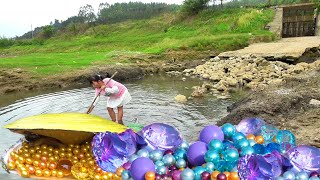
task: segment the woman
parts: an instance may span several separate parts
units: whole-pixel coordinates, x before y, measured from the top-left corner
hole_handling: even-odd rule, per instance
[[[108,78],[104,78],[103,76],[99,75],[95,75],[89,79],[90,83],[95,89],[95,97],[99,98],[100,95],[106,96],[107,100],[107,108],[110,118],[111,116],[112,121],[117,122],[117,119],[119,124],[123,124],[122,117],[123,119],[123,105],[127,104],[131,99],[131,96],[126,87],[122,84],[112,79]],[[90,113],[98,101],[98,99],[97,99],[94,104],[90,107],[87,113]],[[115,113],[114,108],[117,108],[118,111],[117,118]]]

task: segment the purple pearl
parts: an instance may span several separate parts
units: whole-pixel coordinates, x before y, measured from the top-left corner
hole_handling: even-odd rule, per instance
[[[170,176],[168,174],[164,174],[160,176],[162,177],[160,178],[164,179],[168,179]]]
[[[164,153],[164,155],[170,154],[173,155],[175,153],[171,150],[166,150]]]
[[[319,174],[316,172],[311,172],[310,175],[310,177],[314,177],[315,175],[315,177],[319,177]]]
[[[217,175],[217,180],[227,180],[227,176],[225,174],[221,173]]]
[[[177,170],[177,167],[173,165],[169,167],[169,170],[172,171]]]
[[[129,170],[131,166],[131,163],[129,162],[127,162],[122,165],[122,166],[125,170]]]
[[[181,175],[182,171],[178,170],[176,170],[172,172],[172,180],[181,180],[182,179]]]
[[[161,175],[160,174],[156,174],[155,176],[156,180],[160,180],[161,179]]]
[[[201,180],[210,180],[211,178],[211,177],[210,173],[205,171],[205,173],[204,171],[201,175]]]

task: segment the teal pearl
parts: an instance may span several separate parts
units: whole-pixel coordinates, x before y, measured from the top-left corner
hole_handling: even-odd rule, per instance
[[[241,139],[239,139],[235,145],[237,146],[235,147],[240,149],[241,148],[249,147],[250,146],[250,142],[245,138]]]
[[[155,162],[161,160],[163,157],[163,153],[159,150],[153,150],[155,151],[151,151],[150,155],[150,159],[154,161]]]
[[[158,161],[156,161],[155,164],[156,167],[165,166],[164,162],[160,160]]]
[[[140,149],[137,153],[138,156],[140,157],[144,157],[148,158],[149,156],[149,151],[145,149]]]
[[[219,152],[220,152],[222,151],[224,147],[223,143],[219,140],[217,139],[213,139],[213,141],[212,139],[208,145],[208,149],[211,150],[215,150]]]
[[[172,156],[174,156],[176,160],[181,159],[187,160],[187,154],[186,150],[182,149],[177,149],[174,153],[174,155]]]
[[[225,124],[221,126],[221,130],[223,131],[225,139],[229,139],[230,138],[236,133],[236,129],[232,124],[228,123]]]
[[[195,179],[196,180],[201,180],[201,174],[207,170],[205,168],[201,166],[197,166],[193,171],[194,171]]]
[[[185,168],[186,166],[186,161],[183,159],[178,159],[176,162],[176,167],[180,169],[181,168]]]
[[[169,166],[174,165],[176,161],[173,155],[169,154],[165,154],[167,155],[163,156],[162,161],[164,162],[165,166]]]
[[[168,169],[164,166],[159,166],[156,170],[157,173],[161,175],[164,174],[166,174],[167,170]]]
[[[224,157],[225,161],[232,162],[234,162],[238,160],[239,158],[239,154],[237,150],[232,148],[229,148],[231,149],[226,149],[228,150],[224,151],[223,155],[224,153]]]
[[[296,179],[295,174],[295,173],[291,171],[287,171],[282,175],[284,179],[289,180],[295,180]]]
[[[181,176],[182,179],[185,180],[193,180],[195,177],[194,171],[188,168],[186,168],[186,169],[182,171]]]
[[[207,172],[209,172],[211,174],[214,170],[215,166],[213,162],[207,162],[205,167]]]
[[[219,152],[218,152],[214,150],[208,150],[205,154],[204,158],[206,162],[211,162],[215,163],[219,162],[220,158],[220,156]]]
[[[249,147],[242,148],[241,151],[241,156],[250,155],[254,153],[254,149],[253,148],[249,146]]]
[[[129,161],[130,162],[132,163],[134,160],[138,158],[139,157],[135,154],[134,154],[130,156]]]
[[[130,173],[128,170],[124,170],[121,174],[122,180],[129,180],[131,178]]]
[[[185,141],[183,141],[181,145],[178,147],[181,149],[188,150],[189,146],[189,144]]]

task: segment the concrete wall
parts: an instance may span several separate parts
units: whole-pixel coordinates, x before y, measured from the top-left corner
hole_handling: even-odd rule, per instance
[[[282,26],[283,12],[283,8],[276,8],[275,11],[275,16],[272,22],[271,22],[266,26],[268,26],[270,31],[274,33],[275,33],[277,39],[281,39],[282,35]]]

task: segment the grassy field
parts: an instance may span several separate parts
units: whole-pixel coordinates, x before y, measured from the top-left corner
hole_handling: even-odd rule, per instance
[[[21,43],[8,48],[0,49],[0,55],[4,54],[0,59],[0,64],[1,68],[21,68],[26,70],[35,76],[45,76],[58,73],[68,72],[79,69],[88,67],[95,64],[114,64],[118,62],[116,58],[112,58],[119,54],[161,54],[169,50],[183,51],[191,50],[202,51],[209,50],[217,52],[238,49],[247,45],[249,40],[254,38],[273,39],[273,34],[263,29],[266,24],[272,20],[274,13],[272,10],[244,9],[227,9],[223,10],[210,10],[204,11],[194,17],[190,17],[183,19],[174,14],[167,14],[151,19],[135,21],[130,21],[109,25],[101,25],[87,30],[84,34],[75,36],[65,34],[50,39],[40,43]],[[120,63],[131,63],[122,59]]]

